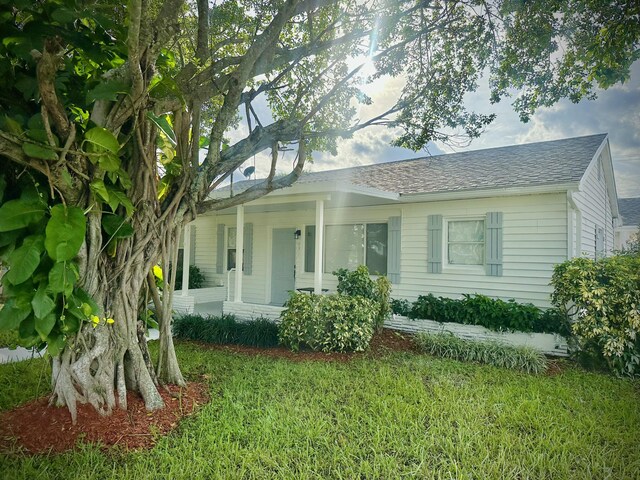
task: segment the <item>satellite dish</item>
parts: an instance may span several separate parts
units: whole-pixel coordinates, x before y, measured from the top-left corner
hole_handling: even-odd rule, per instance
[[[248,178],[255,172],[255,168],[254,166],[250,166],[245,169],[242,172],[245,177]]]

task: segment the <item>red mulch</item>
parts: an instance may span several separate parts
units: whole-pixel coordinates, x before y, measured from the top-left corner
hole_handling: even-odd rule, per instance
[[[94,408],[88,405],[79,405],[77,423],[73,426],[68,409],[64,407],[49,407],[47,398],[40,399],[3,413],[0,417],[0,452],[12,451],[14,444],[27,453],[56,453],[72,450],[79,442],[100,444],[104,447],[121,446],[127,449],[151,448],[159,436],[172,430],[182,418],[192,413],[201,405],[208,401],[208,388],[205,383],[190,383],[184,388],[171,385],[166,388],[161,388],[160,393],[165,403],[165,408],[151,412],[146,411],[143,400],[137,395],[130,392],[127,396],[128,410],[116,408],[111,415],[106,417],[100,416]]]
[[[171,431],[183,417],[192,413],[201,405],[208,401],[208,386],[204,383],[189,383],[185,389],[174,386],[159,390],[167,407],[153,412],[147,412],[140,397],[132,393],[127,396],[128,407],[127,411],[115,409],[109,417],[102,417],[89,405],[79,405],[76,425],[72,424],[70,415],[66,407],[49,407],[47,397],[37,400],[0,414],[0,453],[14,451],[14,445],[30,454],[47,453],[58,453],[74,449],[80,442],[98,444],[105,448],[117,446],[127,449],[138,449],[151,448],[159,437]],[[410,335],[386,329],[375,335],[367,352],[355,353],[329,353],[305,351],[295,353],[285,348],[260,348],[240,346],[201,344],[205,348],[217,349],[251,355],[261,355],[298,361],[312,360],[344,362],[364,356],[380,357],[392,351],[416,351]]]
[[[364,352],[351,352],[347,353],[331,352],[319,352],[307,350],[294,352],[284,347],[263,348],[238,345],[225,345],[196,342],[199,346],[209,349],[220,350],[251,355],[259,355],[276,358],[284,358],[294,361],[327,361],[348,362],[355,358],[368,357],[378,357],[383,356],[393,351],[407,351],[418,352],[417,348],[412,339],[412,335],[385,328],[373,336],[369,349]]]

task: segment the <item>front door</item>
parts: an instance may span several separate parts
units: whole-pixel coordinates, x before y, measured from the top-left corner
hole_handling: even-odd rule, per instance
[[[295,286],[295,229],[291,228],[273,229],[272,250],[271,300],[271,304],[281,306],[286,302],[289,296],[289,291],[293,290]]]

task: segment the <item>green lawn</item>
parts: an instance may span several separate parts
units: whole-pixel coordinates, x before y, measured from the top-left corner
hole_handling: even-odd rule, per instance
[[[205,350],[188,343],[176,345],[186,376],[208,375],[212,401],[149,452],[104,454],[89,446],[76,453],[50,457],[0,457],[0,473],[9,478],[157,479],[236,478],[368,478],[590,479],[640,479],[639,433],[640,429],[640,384],[570,368],[555,377],[537,376],[486,366],[472,365],[413,354],[395,354],[379,359],[360,358],[347,364],[291,361]],[[44,363],[32,359],[27,367],[0,366],[0,408],[8,408],[33,396]]]

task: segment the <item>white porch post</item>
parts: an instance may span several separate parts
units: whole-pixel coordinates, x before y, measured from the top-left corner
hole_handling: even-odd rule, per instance
[[[236,215],[236,257],[235,280],[234,302],[242,302],[242,284],[243,276],[242,267],[243,263],[244,221],[244,205],[238,205]]]
[[[322,294],[323,264],[323,243],[324,221],[324,200],[316,200],[316,215],[315,224],[316,228],[315,243],[315,260],[314,283],[314,294]]]
[[[182,289],[181,296],[188,296],[189,282],[189,274],[191,242],[190,240],[191,236],[190,234],[191,228],[191,224],[184,225],[183,238],[183,254],[182,277]]]

